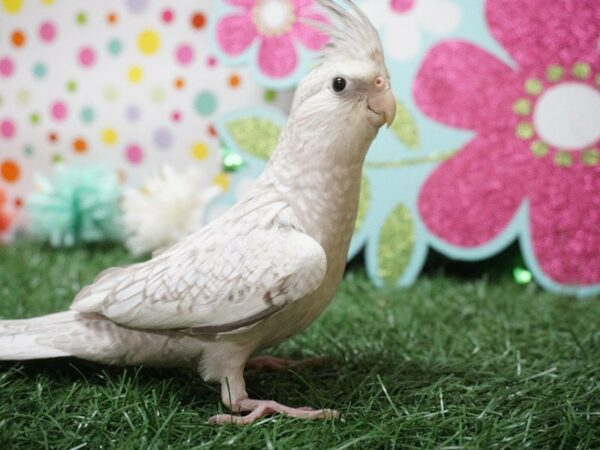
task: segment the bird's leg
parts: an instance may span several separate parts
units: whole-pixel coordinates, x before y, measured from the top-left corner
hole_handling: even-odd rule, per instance
[[[322,365],[328,361],[328,358],[324,357],[313,357],[300,360],[293,360],[269,356],[260,356],[248,360],[245,366],[245,371],[285,371],[291,369],[301,369],[307,367]]]
[[[250,424],[263,417],[272,414],[283,414],[292,417],[303,419],[326,419],[339,417],[339,412],[327,409],[317,410],[309,408],[296,408],[288,407],[271,400],[256,400],[248,398],[245,388],[245,383],[242,371],[225,378],[221,384],[221,392],[223,404],[234,412],[249,412],[245,415],[223,414],[214,416],[209,419],[209,423],[217,425],[236,424],[241,425]]]

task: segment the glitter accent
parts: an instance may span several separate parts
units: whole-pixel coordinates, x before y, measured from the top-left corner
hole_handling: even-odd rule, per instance
[[[367,177],[363,176],[361,180],[361,186],[359,203],[356,221],[355,223],[354,234],[360,229],[363,224],[368,212],[370,204],[371,196],[371,190],[369,182]]]
[[[532,79],[528,79],[525,83],[525,91],[530,94],[532,95],[536,95],[540,94],[543,90],[543,86],[540,80],[539,80],[535,78],[530,78]]]
[[[278,140],[279,134],[281,130],[279,126],[266,119],[258,117],[250,117],[231,121],[227,125],[228,131],[230,135],[241,149],[254,156],[265,160],[269,158],[276,147]]]
[[[420,141],[418,133],[418,129],[414,118],[410,111],[399,101],[396,102],[396,116],[390,130],[405,146],[412,150],[418,150],[420,146]]]
[[[543,142],[538,140],[539,141],[535,141],[531,144],[530,148],[533,154],[538,157],[543,157],[547,155],[549,151],[549,146]]]
[[[516,283],[521,284],[528,284],[532,281],[533,277],[532,273],[528,270],[522,267],[515,267],[513,270],[513,276]]]
[[[392,284],[396,283],[404,271],[410,260],[415,242],[415,236],[411,212],[403,205],[399,205],[388,217],[381,230],[379,239],[378,260],[379,269],[381,277],[386,284]]]
[[[224,147],[221,149],[222,167],[225,172],[234,172],[240,169],[244,165],[244,161],[243,157],[227,147]]]
[[[584,62],[579,62],[574,65],[572,71],[574,77],[581,79],[586,79],[590,76],[591,72],[591,69],[589,64]]]
[[[364,167],[370,169],[385,169],[409,167],[418,165],[444,161],[450,158],[457,153],[457,149],[452,151],[431,153],[426,156],[419,158],[396,160],[398,161],[365,161]]]
[[[590,166],[595,166],[599,164],[600,160],[600,153],[598,149],[592,148],[593,149],[588,149],[582,152],[581,159],[584,164]]]
[[[573,159],[571,153],[570,153],[566,151],[558,151],[555,155],[554,160],[555,164],[561,167],[568,167],[572,165]]]
[[[526,122],[522,122],[517,125],[516,132],[517,137],[518,137],[525,140],[532,138],[534,135],[534,129],[531,123]]]
[[[531,113],[532,107],[531,101],[527,99],[521,98],[516,101],[513,106],[513,110],[516,114],[524,116],[528,115]]]
[[[561,80],[564,74],[564,69],[560,66],[556,65],[552,65],[547,68],[546,72],[546,76],[549,81],[556,82]]]

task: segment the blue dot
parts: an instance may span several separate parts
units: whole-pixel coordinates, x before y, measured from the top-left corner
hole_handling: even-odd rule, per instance
[[[39,62],[34,65],[33,70],[33,74],[36,78],[40,79],[44,78],[47,74],[47,69],[46,67],[43,63]]]
[[[217,106],[217,100],[215,96],[212,92],[207,91],[203,91],[197,95],[194,101],[194,108],[198,114],[205,117],[210,115],[216,110]]]
[[[117,39],[111,39],[108,44],[108,50],[110,54],[116,56],[120,54],[122,50],[122,43]]]
[[[90,107],[86,106],[87,107],[83,107],[80,113],[80,117],[82,121],[83,122],[88,124],[93,122],[95,118],[95,114],[94,110]]]

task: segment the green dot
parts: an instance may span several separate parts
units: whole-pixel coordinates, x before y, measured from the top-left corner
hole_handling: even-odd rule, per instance
[[[68,92],[75,92],[77,89],[77,83],[73,80],[69,80],[66,84],[66,88]]]
[[[525,83],[525,88],[526,92],[533,95],[537,95],[541,93],[543,89],[543,85],[540,80],[533,78],[532,79],[528,79]]]
[[[25,155],[29,156],[33,155],[34,151],[32,146],[31,145],[27,145],[24,147],[24,151]]]
[[[564,73],[564,69],[560,66],[556,65],[552,65],[547,68],[546,72],[546,76],[549,81],[553,81],[554,82],[558,81],[563,77]]]
[[[566,167],[571,166],[572,162],[572,156],[569,152],[565,151],[560,151],[555,154],[555,159],[554,157],[555,164],[562,167]]]
[[[111,39],[108,43],[108,50],[111,55],[116,56],[120,54],[122,50],[122,43],[117,39]]]
[[[592,166],[598,165],[600,161],[600,152],[596,149],[588,149],[583,152],[581,157],[582,161],[585,165]]]
[[[59,154],[54,154],[53,156],[52,154],[51,162],[55,164],[60,163],[63,161],[63,157]]]
[[[84,13],[86,12],[80,12],[76,14],[75,20],[78,25],[85,25],[87,22],[87,15]]]
[[[516,114],[525,116],[531,113],[531,107],[532,107],[531,103],[532,102],[527,99],[520,99],[515,102],[513,106],[513,110]]]
[[[582,79],[586,79],[590,76],[591,72],[591,68],[589,64],[583,62],[579,62],[574,65],[572,71],[573,75],[577,78]]]
[[[158,104],[162,103],[165,99],[166,94],[164,89],[163,88],[158,86],[158,87],[153,88],[151,92],[151,98],[154,102]]]
[[[33,67],[33,75],[37,78],[39,79],[43,79],[47,74],[47,69],[44,63],[38,62]]]
[[[274,90],[269,89],[264,91],[264,97],[265,101],[272,103],[273,102],[277,99],[277,92]]]
[[[117,99],[118,97],[118,92],[116,87],[112,85],[110,85],[105,87],[104,92],[104,96],[107,101],[113,101]]]
[[[95,114],[94,110],[90,107],[85,106],[87,107],[82,108],[81,112],[80,113],[80,117],[81,121],[87,124],[91,123],[93,122],[95,118]]]
[[[530,148],[533,154],[538,157],[543,157],[547,155],[549,151],[549,149],[548,145],[541,141],[535,141],[531,144]]]
[[[194,101],[194,108],[198,114],[205,117],[210,115],[216,110],[217,106],[217,100],[214,94],[208,91],[203,91],[197,95]]]
[[[41,118],[39,114],[37,113],[32,113],[30,116],[30,122],[35,125],[39,124],[41,120]]]
[[[516,133],[519,138],[524,139],[530,139],[534,134],[534,130],[532,124],[524,122],[523,123],[519,123],[517,126]]]
[[[17,97],[18,102],[22,105],[26,105],[30,102],[31,96],[30,92],[25,89],[23,89],[18,92]]]

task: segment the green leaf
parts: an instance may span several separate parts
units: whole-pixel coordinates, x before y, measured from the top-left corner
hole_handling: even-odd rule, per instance
[[[390,129],[393,134],[408,148],[414,150],[418,150],[420,146],[420,142],[417,125],[414,118],[408,109],[397,99],[396,110],[396,117]]]
[[[228,133],[240,149],[249,154],[259,158],[267,160],[275,150],[281,130],[280,126],[265,118],[259,117],[246,117],[229,122],[226,126]]]
[[[361,185],[359,203],[356,221],[355,224],[354,233],[358,232],[363,224],[368,212],[370,204],[371,196],[371,190],[369,182],[367,177],[363,176],[361,180]]]
[[[395,284],[401,277],[409,263],[412,255],[415,241],[415,234],[411,212],[405,205],[399,205],[387,218],[380,232],[377,258],[379,267],[379,273],[383,281],[389,285]]]

